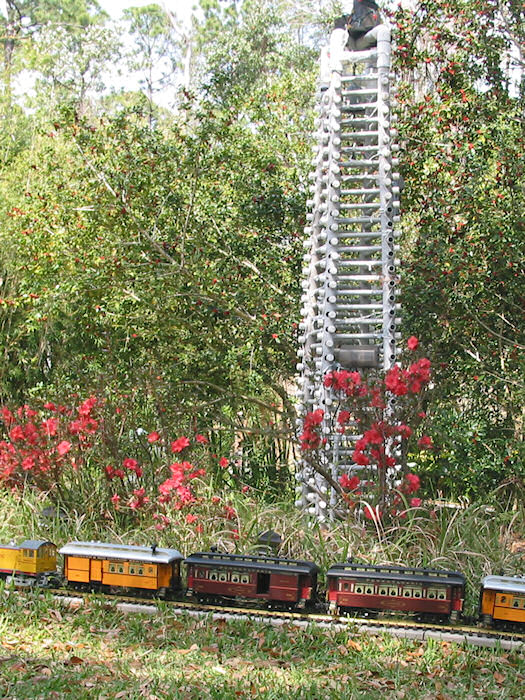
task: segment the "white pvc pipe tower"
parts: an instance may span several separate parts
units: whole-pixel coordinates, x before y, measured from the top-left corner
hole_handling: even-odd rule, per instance
[[[303,418],[308,412],[321,408],[325,413],[322,431],[326,443],[322,451],[322,467],[336,480],[343,473],[358,473],[360,467],[352,463],[353,445],[360,435],[340,434],[333,428],[332,412],[334,407],[331,391],[322,385],[327,372],[341,368],[367,371],[367,367],[389,368],[395,363],[399,320],[396,299],[396,227],[399,220],[399,179],[394,141],[396,134],[390,112],[390,28],[380,24],[360,38],[351,40],[352,50],[348,49],[348,33],[343,29],[334,29],[328,46],[322,53],[317,125],[317,143],[312,164],[309,210],[305,229],[302,310],[298,356],[298,430],[302,429]],[[297,505],[323,521],[334,516],[336,493],[303,457],[299,463]]]

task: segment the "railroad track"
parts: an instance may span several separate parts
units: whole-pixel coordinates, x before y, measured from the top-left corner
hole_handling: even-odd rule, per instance
[[[371,618],[348,616],[334,616],[323,613],[294,612],[199,603],[188,601],[159,601],[155,599],[132,596],[116,596],[58,589],[47,589],[55,598],[66,605],[79,605],[88,600],[102,600],[114,604],[116,608],[129,614],[156,614],[159,610],[158,603],[169,607],[174,614],[188,614],[194,616],[210,616],[214,619],[249,619],[268,623],[278,626],[289,624],[301,627],[305,627],[313,623],[321,627],[338,630],[346,630],[350,634],[365,634],[378,635],[386,632],[396,637],[419,641],[437,640],[461,644],[466,643],[480,647],[499,647],[505,650],[525,649],[525,633],[483,628],[471,624],[443,625],[391,618]]]

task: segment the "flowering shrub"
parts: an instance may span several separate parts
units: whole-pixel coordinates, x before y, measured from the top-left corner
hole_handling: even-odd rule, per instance
[[[141,431],[136,431],[134,440],[126,446],[119,440],[126,418],[120,406],[116,408],[112,417],[121,420],[114,435],[109,426],[110,420],[103,419],[104,402],[93,395],[74,408],[47,403],[39,410],[26,405],[12,411],[5,406],[0,409],[0,423],[4,429],[4,439],[0,440],[0,484],[13,489],[33,488],[46,493],[52,501],[66,508],[81,508],[92,516],[97,513],[110,518],[126,515],[147,514],[155,519],[157,529],[162,530],[170,524],[172,514],[185,509],[187,523],[197,522],[197,516],[186,511],[199,502],[198,487],[207,471],[198,463],[213,457],[221,471],[229,466],[229,459],[208,454],[208,438],[198,432],[194,438],[180,436],[173,440],[163,437],[162,430],[153,430],[140,440]],[[190,461],[189,452],[196,449],[197,463]],[[136,456],[121,454],[124,449],[132,449]],[[222,516],[231,519],[231,513]]]
[[[344,436],[359,433],[359,437],[353,444],[352,461],[360,475],[343,473],[337,482],[330,480],[332,486],[340,495],[342,504],[350,511],[360,505],[364,516],[377,522],[386,515],[406,517],[406,507],[421,507],[421,499],[412,496],[420,487],[419,477],[407,471],[406,458],[409,443],[415,442],[417,450],[429,450],[434,447],[431,437],[422,433],[417,439],[415,426],[427,417],[421,406],[421,394],[431,380],[431,362],[423,356],[405,369],[397,363],[382,376],[378,375],[367,377],[356,371],[336,370],[327,373],[324,378],[324,388],[329,389],[335,409],[328,414],[322,409],[316,409],[305,416],[299,442],[310,465],[329,480],[330,476],[322,466],[322,448],[327,441],[322,436],[324,425]],[[413,352],[419,347],[419,340],[413,336],[407,342],[408,349]]]
[[[0,481],[11,487],[20,487],[29,482],[39,490],[60,492],[66,475],[70,476],[83,467],[100,431],[101,423],[95,415],[97,404],[97,397],[91,396],[82,403],[74,410],[61,405],[46,403],[41,410],[35,410],[26,404],[13,412],[4,406],[0,413],[7,439],[0,440]]]

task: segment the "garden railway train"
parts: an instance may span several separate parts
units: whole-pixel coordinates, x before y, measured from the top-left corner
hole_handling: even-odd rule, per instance
[[[193,553],[186,558],[176,549],[94,542],[71,542],[59,549],[64,561],[62,571],[57,570],[57,547],[47,540],[27,540],[19,544],[0,545],[0,576],[15,587],[46,586],[60,584],[68,589],[176,600],[185,597],[209,604],[251,606],[255,603],[278,609],[316,611],[322,606],[334,615],[343,614],[394,612],[404,615],[416,615],[423,619],[457,621],[462,614],[465,592],[465,577],[461,572],[426,568],[362,564],[351,561],[333,564],[326,572],[326,603],[322,603],[317,583],[320,568],[311,561],[287,559],[262,553],[243,555],[214,551]],[[525,627],[525,577],[486,576],[481,583],[479,601],[479,619],[486,628],[511,623],[522,632]],[[183,563],[186,575],[180,570]]]

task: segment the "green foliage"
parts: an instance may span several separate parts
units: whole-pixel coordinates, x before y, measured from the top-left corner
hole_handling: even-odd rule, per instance
[[[283,485],[290,469],[293,416],[288,383],[293,373],[303,224],[319,40],[328,34],[338,2],[321,11],[313,0],[202,1],[202,18],[185,37],[157,4],[127,10],[126,17],[136,48],[132,61],[141,74],[145,91],[100,97],[100,80],[105,67],[118,56],[119,44],[95,0],[6,0],[7,15],[0,18],[3,52],[0,152],[0,353],[0,396],[21,404],[32,396],[54,400],[78,390],[83,396],[95,390],[118,403],[124,394],[131,397],[134,427],[214,428],[221,453],[241,454],[239,474],[246,482]],[[440,450],[429,466],[430,485],[455,495],[481,493],[485,478],[493,485],[521,479],[523,415],[523,347],[520,271],[523,257],[523,94],[508,76],[509,56],[519,57],[523,38],[523,7],[517,0],[432,0],[396,13],[399,123],[404,181],[403,306],[406,326],[424,342],[435,370],[435,391],[428,412],[439,415],[434,438]],[[175,82],[184,52],[188,67],[175,114],[154,106],[156,80]],[[13,98],[17,75],[30,66],[36,79],[35,113],[24,113]]]
[[[55,399],[74,391],[136,396],[136,428],[147,421],[154,428],[168,422],[184,430],[190,425],[224,430],[223,448],[242,452],[246,477],[280,484],[289,476],[289,439],[292,410],[285,386],[293,365],[295,340],[292,314],[296,306],[305,193],[299,183],[308,161],[315,68],[311,52],[295,49],[280,25],[268,65],[251,92],[240,90],[234,103],[184,93],[177,116],[157,112],[153,121],[150,101],[99,119],[82,116],[77,106],[67,107],[33,139],[30,151],[22,152],[0,184],[6,226],[0,236],[6,252],[0,329],[4,359],[0,380],[4,397],[24,401],[28,394]],[[257,27],[224,28],[224,41],[247,41]],[[268,10],[256,18],[270,33],[278,18]],[[138,32],[154,10],[129,14]],[[279,465],[270,465],[271,449],[282,454]],[[295,79],[308,68],[308,88]],[[233,58],[242,73],[245,54]],[[157,21],[168,31],[162,15],[156,14]],[[270,448],[273,432],[279,441]],[[147,30],[156,37],[156,26]]]
[[[426,453],[423,459],[419,458],[419,471],[427,495],[443,494],[452,499],[466,497],[475,502],[488,502],[494,500],[511,507],[525,496],[525,475],[523,453],[520,444],[514,442],[500,429],[498,415],[491,415],[486,410],[476,410],[471,407],[462,412],[460,408],[451,407],[443,404],[433,420],[433,428],[440,441],[440,448],[434,453]]]
[[[407,78],[398,86],[400,139],[403,146],[402,169],[406,187],[402,195],[405,234],[403,242],[406,262],[403,275],[402,302],[408,325],[431,349],[436,384],[435,407],[443,451],[437,461],[440,486],[453,493],[482,493],[482,482],[488,488],[516,475],[511,466],[522,459],[524,383],[521,264],[524,255],[522,217],[525,201],[525,191],[522,184],[525,164],[523,130],[523,93],[511,85],[504,58],[523,37],[523,12],[518,3],[473,2],[423,3],[415,12],[399,11],[396,17],[398,28],[397,67]]]

